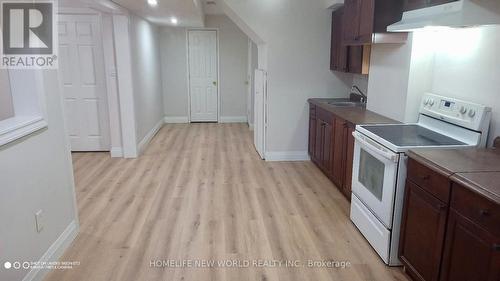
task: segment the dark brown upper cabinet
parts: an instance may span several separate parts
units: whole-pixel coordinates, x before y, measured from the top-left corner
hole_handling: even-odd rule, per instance
[[[376,34],[388,32],[386,27],[401,20],[403,11],[404,2],[400,0],[345,0],[344,15],[344,44],[349,45],[366,45],[376,43]],[[403,42],[405,38],[401,37]]]
[[[344,29],[345,25],[344,8],[343,6],[332,12],[331,42],[330,70],[358,74],[368,74],[369,68],[369,62],[371,50],[368,46],[347,46],[344,42]]]
[[[424,8],[428,6],[428,0],[405,0],[405,4],[404,9],[406,11],[414,10]]]
[[[343,42],[344,8],[342,7],[333,11],[332,16],[331,41],[331,52],[330,69],[337,71],[347,72],[348,46],[344,45]]]
[[[459,1],[457,0],[405,0],[404,11],[408,11],[425,8],[438,5],[454,2]]]

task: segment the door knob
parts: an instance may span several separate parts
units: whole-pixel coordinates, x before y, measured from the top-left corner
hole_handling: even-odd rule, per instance
[[[217,86],[217,81],[213,81],[213,85],[216,86]]]

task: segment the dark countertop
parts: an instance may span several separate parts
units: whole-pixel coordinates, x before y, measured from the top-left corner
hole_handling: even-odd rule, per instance
[[[453,181],[473,191],[482,195],[499,204],[500,204],[500,150],[482,149],[474,149],[413,149],[408,152],[408,156],[415,160],[448,177]]]
[[[485,149],[477,149],[472,148],[468,149],[412,149],[407,154],[412,158],[424,164],[431,166],[431,168],[439,169],[442,174],[450,176],[455,173],[486,172],[500,172],[500,151]]]
[[[345,99],[311,98],[308,102],[317,106],[351,123],[356,125],[367,124],[399,124],[400,122],[394,120],[383,116],[368,110],[363,107],[340,107],[328,104],[328,102],[335,101],[341,101]],[[350,101],[346,98],[345,101]]]

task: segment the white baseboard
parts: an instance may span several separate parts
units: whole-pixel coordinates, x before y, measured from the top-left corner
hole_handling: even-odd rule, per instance
[[[114,158],[119,158],[123,157],[123,148],[121,147],[112,147],[110,151],[111,157]]]
[[[79,227],[76,220],[72,221],[58,238],[49,248],[40,259],[39,262],[45,262],[58,261],[65,251],[70,245],[76,237],[78,233]],[[28,273],[23,279],[23,281],[39,281],[43,280],[45,276],[50,270],[48,269],[41,269],[31,269]]]
[[[221,116],[219,122],[222,123],[247,123],[247,117],[245,116]]]
[[[289,151],[277,152],[269,151],[265,153],[266,161],[308,161],[311,159],[310,158],[307,151]]]
[[[180,116],[181,117],[175,117],[165,116],[164,119],[164,123],[171,124],[182,124],[189,123],[189,119],[188,117],[184,117]]]
[[[145,150],[148,145],[164,124],[164,120],[160,120],[146,135],[141,141],[138,146],[139,156]]]

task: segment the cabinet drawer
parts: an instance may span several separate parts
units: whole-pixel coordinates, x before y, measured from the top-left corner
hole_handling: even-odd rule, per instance
[[[316,114],[317,118],[322,120],[327,123],[331,125],[333,125],[333,115],[329,112],[320,108],[317,108],[316,110]]]
[[[497,235],[500,235],[500,206],[476,193],[458,184],[454,183],[453,185],[452,192],[451,207],[459,213],[489,231]]]
[[[408,179],[418,185],[422,188],[444,202],[449,204],[450,193],[451,187],[448,178],[438,173],[414,160],[410,158],[408,164]]]

